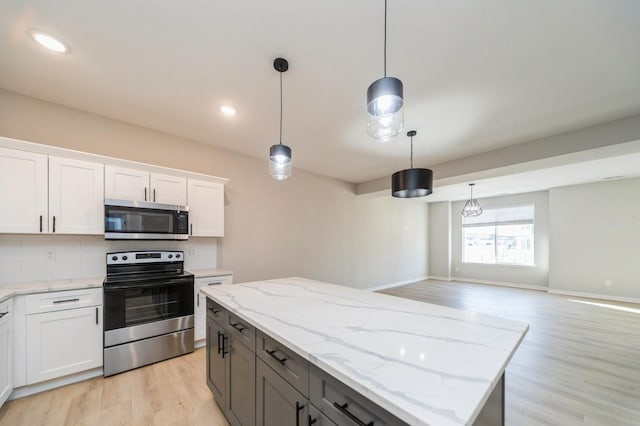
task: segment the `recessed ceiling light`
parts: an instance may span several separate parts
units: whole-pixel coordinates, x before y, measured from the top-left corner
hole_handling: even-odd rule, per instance
[[[233,116],[237,114],[237,110],[230,106],[224,105],[219,108],[222,113],[228,116]]]
[[[63,43],[51,36],[37,31],[30,31],[29,33],[34,40],[41,45],[55,52],[60,53],[64,53],[68,51],[68,49]]]

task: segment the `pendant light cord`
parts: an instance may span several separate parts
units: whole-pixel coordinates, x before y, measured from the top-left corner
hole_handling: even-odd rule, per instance
[[[385,0],[384,3],[384,77],[387,77],[387,0]]]
[[[413,136],[411,136],[411,150],[410,159],[411,169],[413,169]]]
[[[283,101],[282,80],[282,72],[280,72],[280,129],[279,140],[279,144],[282,144],[282,132],[283,112]]]

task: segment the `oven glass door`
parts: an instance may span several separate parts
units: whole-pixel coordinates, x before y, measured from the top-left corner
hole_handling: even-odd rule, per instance
[[[105,286],[104,296],[105,330],[111,330],[180,317],[194,314],[193,280],[189,282],[156,284],[148,283],[137,285]]]
[[[156,209],[105,205],[105,233],[157,234],[188,234],[188,212],[184,211],[180,211]]]

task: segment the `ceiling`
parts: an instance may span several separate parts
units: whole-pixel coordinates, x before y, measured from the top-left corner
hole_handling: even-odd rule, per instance
[[[356,183],[386,176],[409,165],[409,142],[405,136],[388,143],[376,143],[366,135],[366,88],[383,73],[383,0],[317,1],[313,2],[292,0],[248,1],[67,1],[63,2],[6,0],[0,3],[0,88],[144,126],[266,160],[269,146],[278,142],[278,73],[271,67],[274,57],[284,56],[291,64],[284,76],[284,143],[292,147],[295,167]],[[425,167],[503,147],[640,113],[640,3],[636,0],[583,0],[516,2],[505,0],[388,0],[388,72],[405,82],[405,128],[418,130],[415,142],[415,166]],[[28,29],[37,29],[57,37],[70,47],[70,54],[57,54],[43,50],[27,34]],[[217,109],[224,103],[238,108],[238,115],[227,119]]]

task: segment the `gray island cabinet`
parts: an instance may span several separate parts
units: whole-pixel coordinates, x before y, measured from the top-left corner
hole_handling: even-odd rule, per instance
[[[475,424],[479,426],[504,424],[504,370],[529,327],[525,324],[488,316],[300,278],[284,279],[210,287],[200,291],[207,296],[207,384],[230,424],[246,426],[327,425],[363,426]]]

